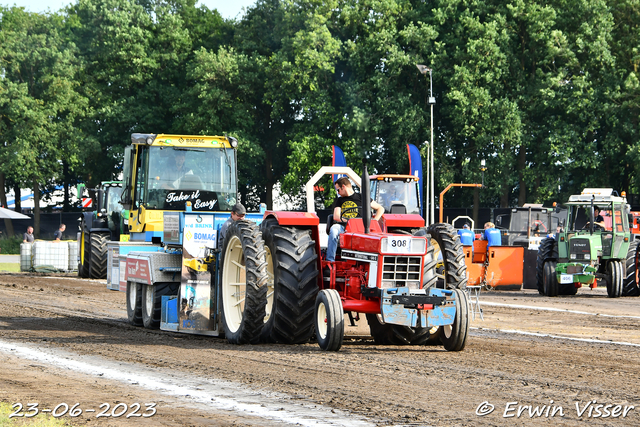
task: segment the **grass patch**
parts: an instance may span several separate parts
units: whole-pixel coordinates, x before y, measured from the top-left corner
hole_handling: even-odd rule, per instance
[[[31,418],[17,417],[9,418],[9,416],[15,412],[17,408],[13,408],[11,404],[4,402],[0,402],[0,427],[11,426],[47,427],[59,427],[70,426],[72,425],[67,423],[61,418],[54,418],[53,416],[45,414],[39,414],[36,416]],[[23,415],[28,413],[28,408],[24,407],[20,413]]]
[[[1,263],[0,261],[0,271],[13,272],[19,272],[20,270],[20,264],[18,263]]]
[[[6,237],[0,238],[0,254],[20,254],[20,245],[22,242],[22,237],[15,236],[8,238]]]

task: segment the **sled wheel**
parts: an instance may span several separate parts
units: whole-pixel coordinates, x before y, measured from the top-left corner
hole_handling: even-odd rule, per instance
[[[145,328],[150,329],[157,329],[160,327],[162,302],[162,296],[169,295],[176,295],[179,288],[179,283],[157,283],[153,285],[142,285],[142,321]]]
[[[134,326],[143,326],[142,315],[142,293],[141,289],[142,285],[134,282],[127,281],[126,297],[127,313],[129,323]]]

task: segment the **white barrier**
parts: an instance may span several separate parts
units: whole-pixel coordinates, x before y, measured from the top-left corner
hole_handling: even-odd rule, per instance
[[[33,268],[41,266],[52,266],[57,269],[64,272],[77,270],[77,242],[73,241],[63,241],[59,242],[49,241],[37,241],[33,243],[21,243],[20,248],[20,271],[31,271]]]
[[[75,241],[69,241],[68,244],[68,271],[73,271],[77,270],[78,266],[78,259],[77,255],[78,247],[78,243]]]
[[[20,271],[29,271],[32,266],[32,247],[33,243],[20,243]]]

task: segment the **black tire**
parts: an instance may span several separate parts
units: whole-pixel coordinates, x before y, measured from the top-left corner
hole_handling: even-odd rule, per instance
[[[638,255],[640,255],[638,245],[638,241],[634,239],[630,244],[626,260],[626,271],[622,294],[624,296],[636,296],[640,295],[640,291],[638,281]]]
[[[544,274],[544,263],[549,260],[557,262],[558,258],[558,249],[556,239],[548,237],[542,240],[538,249],[536,264],[536,276],[537,288],[540,295],[545,295],[543,278]]]
[[[231,223],[226,232],[219,270],[222,308],[222,320],[225,336],[229,343],[237,344],[258,343],[263,328],[267,301],[267,264],[265,256],[265,246],[259,229],[255,223],[247,220],[239,220]],[[244,287],[244,294],[240,288]]]
[[[426,344],[429,338],[429,328],[414,328],[402,325],[387,324],[382,321],[379,315],[367,313],[366,316],[370,331],[375,343],[379,345],[422,345]]]
[[[321,349],[327,351],[337,351],[341,348],[344,337],[344,313],[339,293],[334,289],[326,289],[320,291],[317,295],[315,303],[315,332],[318,343]]]
[[[90,233],[90,244],[91,256],[89,265],[91,278],[96,279],[105,279],[107,275],[107,243],[109,240],[109,234],[101,233]]]
[[[572,296],[577,294],[578,287],[577,289],[574,284],[559,284],[559,286],[558,291],[559,295],[567,295]]]
[[[137,283],[128,281],[127,283],[126,298],[127,314],[129,323],[134,326],[143,326],[142,313],[142,285]]]
[[[556,261],[546,261],[543,268],[543,295],[551,297],[555,297],[558,296],[559,290],[559,284],[557,279],[556,270]]]
[[[79,252],[82,256],[78,263],[78,273],[80,277],[85,278],[90,278],[90,268],[89,268],[91,256],[91,246],[90,235],[85,230],[83,225],[81,234]]]
[[[453,324],[440,327],[441,333],[439,338],[447,351],[460,351],[464,349],[468,335],[469,327],[469,306],[466,294],[463,290],[455,289],[454,291],[456,302],[456,312]]]
[[[459,237],[455,229],[450,224],[438,223],[429,226],[426,231],[431,236],[431,242],[437,243],[436,253],[434,255],[437,261],[438,255],[438,249],[442,256],[444,270],[440,276],[438,286],[442,286],[447,289],[458,289],[465,290],[468,281],[466,265],[464,261],[464,254],[462,245],[460,244]]]
[[[308,342],[314,331],[314,307],[318,290],[318,257],[316,249],[316,243],[313,239],[309,230],[292,227],[280,226],[275,218],[269,218],[261,223],[262,234],[267,248],[267,260],[270,277],[267,311],[267,316],[262,334],[262,340],[269,342],[277,342],[289,344],[296,344]]]
[[[438,277],[437,278],[436,267],[438,262],[435,257],[435,248],[431,241],[431,237],[424,228],[416,230],[413,234],[415,236],[425,236],[427,239],[427,254],[426,254],[423,266],[423,281],[422,285],[423,289],[427,289],[436,284]]]
[[[142,322],[144,327],[148,329],[156,329],[160,328],[162,296],[169,295],[177,295],[180,285],[179,283],[157,283],[153,285],[142,285],[141,290]]]
[[[607,265],[607,293],[608,297],[613,298],[617,298],[622,296],[622,291],[624,279],[623,265],[621,261],[610,261]]]
[[[428,345],[441,345],[441,341],[442,329],[441,327],[432,327],[429,331],[429,335],[425,343],[423,344]]]
[[[366,314],[366,316],[370,331],[375,343],[381,345],[423,345],[435,342],[440,343],[439,336],[439,329],[435,328],[430,335],[430,328],[414,328],[402,325],[385,324],[378,314]],[[423,288],[426,289],[436,284],[437,278],[435,270],[437,262],[434,257],[434,246],[430,244],[430,236],[427,235],[425,229],[417,230],[414,235],[419,236],[427,236],[427,255],[426,255],[423,267]]]

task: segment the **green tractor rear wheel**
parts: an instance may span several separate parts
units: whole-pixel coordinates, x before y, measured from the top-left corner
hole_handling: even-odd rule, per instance
[[[622,294],[624,276],[622,262],[620,261],[610,261],[607,266],[607,293],[608,297],[613,298],[617,298],[623,295]]]
[[[543,272],[543,276],[544,296],[555,297],[559,294],[559,286],[556,273],[556,261],[546,261],[544,264]]]

